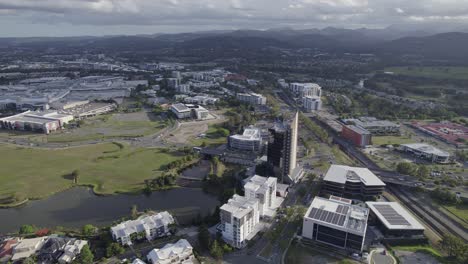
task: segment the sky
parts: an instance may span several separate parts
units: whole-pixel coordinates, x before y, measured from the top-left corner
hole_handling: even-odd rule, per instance
[[[468,0],[0,0],[0,37],[57,36],[108,35],[124,35],[204,31],[208,30],[263,29],[288,27],[295,28],[321,28],[329,26],[351,28],[382,28],[392,25],[411,25],[431,27],[436,26],[443,26],[451,29],[456,28],[468,29]]]

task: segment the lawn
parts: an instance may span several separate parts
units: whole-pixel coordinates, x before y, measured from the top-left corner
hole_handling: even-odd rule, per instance
[[[439,79],[468,79],[468,67],[417,67],[410,66],[406,67],[393,67],[385,68],[385,71],[389,72],[393,72],[396,74],[411,76],[418,77],[423,77]]]
[[[459,205],[442,205],[442,207],[448,211],[461,220],[466,228],[468,228],[468,205],[465,205],[461,204]]]
[[[221,145],[227,143],[227,135],[223,134],[220,127],[218,124],[210,124],[207,131],[205,132],[206,136],[202,138],[198,137],[195,139],[190,140],[190,143],[194,146],[200,146],[204,143],[208,146],[212,146]]]
[[[0,203],[7,201],[9,196],[19,201],[29,198],[43,198],[53,193],[61,191],[73,186],[73,180],[70,175],[73,170],[79,170],[78,185],[92,185],[97,193],[110,194],[117,192],[134,192],[143,188],[144,180],[161,175],[160,167],[182,157],[177,153],[167,153],[161,149],[134,148],[111,143],[106,143],[81,147],[53,150],[25,148],[8,145],[0,145]]]
[[[31,137],[32,140],[38,142],[55,142],[59,143],[84,141],[91,140],[100,140],[108,138],[131,137],[139,137],[153,134],[164,128],[167,125],[161,121],[152,121],[145,116],[146,113],[140,112],[141,113],[123,114],[115,114],[99,116],[85,120],[83,125],[79,128],[66,130],[48,135],[38,135]]]
[[[413,143],[415,142],[415,140],[409,137],[405,136],[373,136],[372,139],[372,144],[377,146],[384,145],[402,144]]]

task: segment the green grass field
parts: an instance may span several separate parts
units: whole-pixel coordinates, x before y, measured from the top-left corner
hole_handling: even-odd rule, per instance
[[[143,188],[144,180],[162,175],[159,167],[182,157],[177,153],[166,153],[159,149],[134,148],[127,146],[121,149],[117,144],[107,143],[95,145],[56,150],[24,148],[10,145],[0,145],[0,201],[13,197],[18,201],[28,198],[43,198],[53,193],[61,191],[73,186],[73,179],[69,176],[73,170],[79,170],[79,185],[92,185],[97,193],[110,194],[117,192],[134,192]]]
[[[468,67],[420,67],[407,66],[403,67],[393,67],[385,68],[385,71],[390,72],[394,72],[395,74],[411,76],[418,77],[423,77],[439,79],[468,79]]]
[[[372,139],[372,144],[377,146],[384,145],[402,144],[413,143],[415,142],[415,140],[409,137],[405,136],[373,136]]]
[[[219,125],[212,125],[210,124],[206,133],[206,137],[202,138],[197,138],[190,140],[190,144],[194,146],[200,146],[204,143],[208,146],[214,146],[221,145],[227,143],[227,136],[223,135],[219,131]]]
[[[452,206],[446,205],[441,206],[464,222],[464,226],[468,228],[468,205],[450,205]]]
[[[29,139],[34,142],[53,142],[57,143],[76,142],[92,140],[97,140],[127,137],[139,137],[153,134],[164,128],[167,125],[161,121],[153,121],[141,119],[132,120],[130,114],[121,114],[124,118],[120,119],[114,114],[109,115],[105,115],[85,120],[84,124],[79,128],[66,130],[50,134],[51,135],[33,135],[29,136]],[[135,113],[137,114],[144,115],[144,113]]]

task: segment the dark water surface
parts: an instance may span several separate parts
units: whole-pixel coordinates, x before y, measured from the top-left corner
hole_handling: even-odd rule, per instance
[[[166,191],[154,192],[150,196],[140,195],[126,195],[122,194],[109,196],[97,196],[88,188],[80,187],[68,190],[54,195],[46,199],[28,202],[26,205],[16,208],[0,209],[0,234],[17,231],[24,224],[31,224],[40,227],[53,227],[57,226],[70,227],[81,227],[86,224],[92,224],[98,226],[110,225],[115,221],[123,217],[130,215],[131,207],[136,204],[140,212],[146,209],[151,209],[156,211],[167,210],[174,214],[180,222],[188,222],[199,214],[204,215],[212,213],[219,203],[216,197],[204,193],[201,189],[187,188],[179,188]]]

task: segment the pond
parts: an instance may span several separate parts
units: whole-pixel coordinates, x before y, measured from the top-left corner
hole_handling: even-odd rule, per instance
[[[94,194],[90,188],[79,187],[62,192],[42,200],[32,201],[20,207],[4,209],[0,209],[0,234],[8,233],[17,231],[23,224],[30,224],[40,227],[51,227],[62,226],[68,228],[79,228],[86,224],[92,224],[96,226],[104,226],[111,225],[113,222],[130,215],[131,207],[135,204],[140,212],[149,209],[156,211],[166,210],[174,214],[182,224],[188,223],[200,214],[202,216],[213,213],[219,202],[216,197],[210,195],[197,188],[180,188],[164,191],[154,192],[150,195],[129,195],[121,194],[109,196],[98,196]]]

